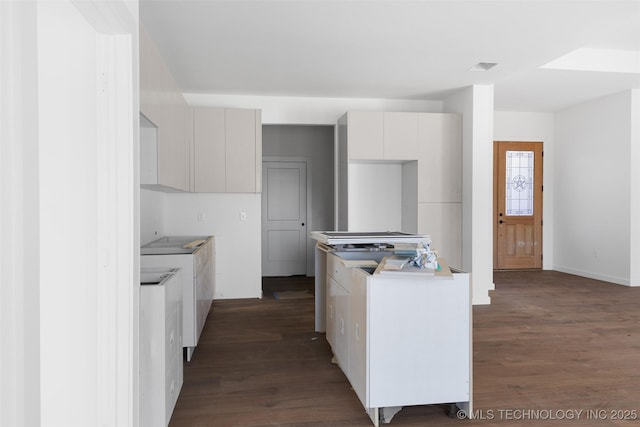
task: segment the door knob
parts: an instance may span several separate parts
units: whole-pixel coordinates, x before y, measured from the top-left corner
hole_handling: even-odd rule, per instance
[[[502,224],[503,222],[503,220],[499,220],[499,224]]]
[[[305,226],[305,223],[301,223],[301,226]]]

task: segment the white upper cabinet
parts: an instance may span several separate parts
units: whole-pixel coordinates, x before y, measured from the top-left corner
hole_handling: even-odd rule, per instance
[[[418,159],[420,166],[418,170],[418,202],[426,202],[460,203],[462,199],[462,127],[461,118],[458,114],[436,113],[420,113],[418,117]]]
[[[384,156],[384,160],[418,160],[418,113],[390,112],[384,112],[384,124],[383,128],[384,136],[383,140]]]
[[[347,126],[348,156],[349,160],[389,160],[408,161],[417,160],[418,146],[417,122],[418,113],[390,112],[348,112],[347,117],[348,121]]]
[[[226,192],[236,193],[243,192],[257,192],[256,187],[256,147],[257,143],[256,132],[256,111],[244,109],[226,109],[225,119],[226,131]]]
[[[261,128],[261,111],[250,109],[238,109],[206,107],[195,107],[193,111],[193,183],[192,192],[203,192],[252,193],[261,192],[262,137]]]
[[[194,181],[193,192],[226,192],[226,147],[225,124],[225,108],[193,108],[193,171]]]
[[[349,160],[382,160],[384,155],[383,146],[383,113],[379,112],[349,112],[347,115],[347,133],[348,155]]]
[[[338,153],[339,157],[337,178],[338,200],[338,229],[353,231],[377,228],[427,234],[432,236],[435,245],[452,266],[461,268],[462,250],[462,121],[460,115],[444,113],[382,112],[348,112],[338,120]]]
[[[154,171],[156,175],[146,174],[141,177],[141,185],[156,189],[173,189],[185,191],[189,191],[189,148],[187,122],[188,107],[180,91],[151,39],[141,26],[140,31],[140,111],[156,129],[155,134],[156,141],[141,140],[141,162],[143,170]]]

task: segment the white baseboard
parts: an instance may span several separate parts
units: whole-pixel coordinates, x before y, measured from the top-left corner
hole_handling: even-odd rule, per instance
[[[592,272],[575,269],[568,267],[555,265],[553,269],[557,271],[575,275],[603,281],[615,284],[627,286],[632,286],[629,279],[625,278],[607,275],[604,275]]]

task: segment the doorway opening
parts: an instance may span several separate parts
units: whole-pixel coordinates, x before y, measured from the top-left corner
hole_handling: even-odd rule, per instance
[[[315,276],[314,249],[314,241],[308,237],[311,230],[334,230],[334,222],[335,191],[334,184],[334,157],[335,125],[263,125],[263,181],[262,204],[262,276],[270,277],[300,275]]]

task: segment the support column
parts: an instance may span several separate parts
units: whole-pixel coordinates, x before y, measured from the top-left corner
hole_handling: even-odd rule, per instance
[[[493,281],[493,224],[492,220],[493,204],[493,132],[494,90],[493,85],[476,85],[463,89],[444,101],[444,112],[458,113],[462,114],[463,128],[463,138],[462,157],[463,177],[462,236],[463,244],[462,259],[463,269],[471,274],[473,294],[473,305],[490,304],[489,291],[495,288]]]

